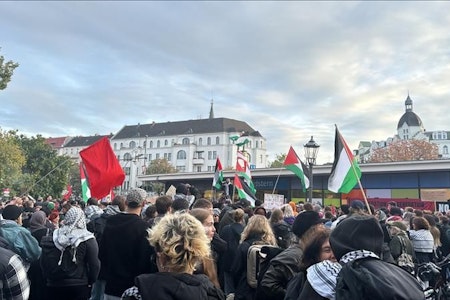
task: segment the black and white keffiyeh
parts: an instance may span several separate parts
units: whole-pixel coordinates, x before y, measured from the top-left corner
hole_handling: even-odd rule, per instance
[[[337,276],[342,267],[340,263],[331,261],[330,260],[326,260],[315,264],[311,266],[307,269],[307,279],[311,286],[319,295],[328,299],[335,299],[335,291]]]
[[[347,253],[341,257],[340,263],[345,264],[358,259],[366,258],[370,257],[378,259],[380,259],[380,257],[374,253],[370,251],[366,250],[356,250]]]
[[[80,243],[95,237],[93,234],[86,229],[85,215],[82,209],[77,207],[73,207],[66,213],[63,224],[60,228],[55,230],[53,234],[53,240],[57,248],[62,251],[69,246],[76,248]]]

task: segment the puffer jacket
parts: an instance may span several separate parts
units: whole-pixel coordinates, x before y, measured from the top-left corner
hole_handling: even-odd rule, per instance
[[[10,244],[12,250],[21,257],[25,264],[28,269],[30,263],[38,260],[41,254],[41,249],[39,245],[37,240],[31,235],[30,231],[13,221],[7,220],[2,220],[0,224],[0,228],[1,234],[6,241]]]

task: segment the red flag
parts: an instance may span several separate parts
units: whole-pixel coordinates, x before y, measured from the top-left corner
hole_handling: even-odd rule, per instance
[[[125,178],[125,175],[121,166],[111,147],[110,142],[106,136],[80,152],[80,155],[84,164],[87,178],[91,192],[91,196],[100,199],[104,197],[110,193],[111,189],[122,184]]]
[[[69,183],[66,188],[67,189],[63,191],[63,198],[64,200],[68,200],[72,194],[72,187]]]

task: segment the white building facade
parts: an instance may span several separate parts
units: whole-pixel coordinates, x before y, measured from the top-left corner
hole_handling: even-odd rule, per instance
[[[368,162],[373,151],[377,149],[387,147],[392,143],[399,140],[425,140],[435,144],[438,146],[439,158],[444,159],[450,159],[449,149],[450,147],[450,131],[426,131],[420,118],[417,114],[413,112],[413,102],[409,95],[405,101],[405,112],[401,117],[397,125],[397,134],[393,137],[391,137],[384,141],[371,141],[373,142],[361,141],[359,144],[357,152],[357,156],[360,163],[364,163]]]

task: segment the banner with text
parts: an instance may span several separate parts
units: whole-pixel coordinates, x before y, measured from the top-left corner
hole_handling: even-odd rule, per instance
[[[284,195],[274,194],[264,194],[264,208],[268,210],[271,210],[275,208],[279,208],[284,204]]]

